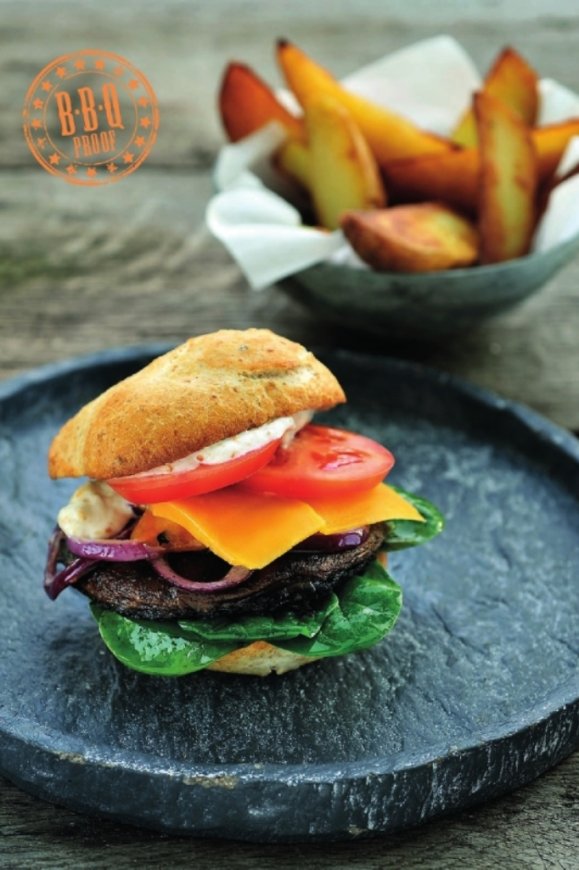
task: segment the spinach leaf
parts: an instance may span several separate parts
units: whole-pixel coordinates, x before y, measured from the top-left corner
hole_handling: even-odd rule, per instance
[[[239,645],[265,639],[272,642],[279,639],[289,639],[300,636],[311,638],[318,632],[324,620],[339,604],[337,595],[331,595],[324,607],[310,614],[302,616],[289,612],[283,612],[276,616],[266,615],[252,615],[229,618],[189,620],[179,621],[178,625],[189,636],[195,636],[211,641],[236,641]]]
[[[92,613],[97,621],[101,637],[112,654],[125,665],[134,670],[152,675],[167,676],[180,676],[203,669],[216,660],[238,648],[241,644],[236,642],[218,641],[212,642],[193,636],[188,636],[174,623],[163,621],[132,620],[114,612],[101,609],[95,605],[91,605]]]
[[[383,638],[392,628],[398,617],[402,604],[402,590],[387,573],[378,562],[374,562],[362,576],[354,577],[347,581],[340,591],[338,606],[331,611],[323,622],[318,633],[312,638],[299,638],[278,641],[276,645],[283,649],[303,655],[324,657],[340,655],[364,649],[373,645]]]
[[[111,653],[126,666],[140,672],[163,676],[180,676],[200,670],[236,649],[257,640],[266,640],[281,648],[308,656],[334,656],[363,649],[376,643],[393,627],[401,608],[402,591],[378,563],[373,563],[362,576],[352,578],[344,585],[339,596],[332,594],[323,608],[304,618],[288,613],[275,618],[264,616],[247,617],[240,619],[194,620],[177,623],[129,619],[114,612],[90,605],[102,638]]]
[[[430,540],[438,535],[444,527],[444,518],[436,506],[425,499],[396,487],[392,487],[419,511],[425,522],[409,520],[391,520],[385,523],[385,540],[383,548],[387,551],[399,550],[420,545]]]

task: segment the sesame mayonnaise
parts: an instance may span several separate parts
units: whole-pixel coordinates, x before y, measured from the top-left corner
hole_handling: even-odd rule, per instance
[[[73,494],[69,502],[58,514],[58,524],[66,536],[92,540],[110,538],[118,534],[134,515],[131,505],[104,481],[91,481],[81,485]],[[258,449],[273,441],[281,439],[283,446],[287,446],[298,431],[312,419],[313,411],[302,411],[290,416],[282,417],[218,442],[171,463],[151,469],[133,477],[143,477],[154,474],[169,474],[192,469],[201,464],[215,464],[226,462]]]
[[[134,515],[131,505],[103,481],[91,481],[80,486],[73,494],[68,504],[59,511],[57,520],[60,527],[66,536],[94,540],[111,538],[120,532]]]
[[[143,472],[143,476],[150,474],[172,473],[193,468],[198,464],[217,464],[235,459],[245,454],[256,450],[273,441],[281,439],[283,446],[287,446],[291,441],[296,433],[312,419],[313,411],[301,411],[294,415],[275,419],[259,427],[244,431],[236,435],[217,442],[178,460],[156,468]]]

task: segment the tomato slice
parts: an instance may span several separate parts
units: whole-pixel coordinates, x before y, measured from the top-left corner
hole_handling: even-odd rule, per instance
[[[216,464],[201,464],[191,469],[164,473],[146,473],[110,479],[107,482],[112,488],[131,503],[142,505],[181,499],[210,492],[239,482],[258,471],[261,467],[268,463],[275,453],[280,443],[280,438],[257,449],[231,460]]]
[[[315,425],[308,425],[298,432],[288,448],[280,448],[269,463],[242,483],[242,487],[253,492],[270,493],[286,497],[304,499],[328,496],[339,496],[371,489],[383,480],[394,464],[394,457],[386,448],[369,438],[343,430]]]

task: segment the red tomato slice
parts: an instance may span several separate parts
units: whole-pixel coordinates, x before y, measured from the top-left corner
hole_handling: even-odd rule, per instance
[[[384,446],[364,436],[338,429],[314,425],[309,425],[300,430],[287,449],[281,448],[269,463],[242,483],[243,488],[256,492],[267,492],[286,497],[304,499],[331,496],[339,496],[371,489],[382,481],[394,464],[394,457]]]
[[[111,479],[107,481],[112,488],[131,503],[141,505],[181,499],[210,492],[240,482],[269,462],[280,444],[280,438],[260,448],[223,463],[199,465],[194,468],[176,472],[152,474],[141,474]]]

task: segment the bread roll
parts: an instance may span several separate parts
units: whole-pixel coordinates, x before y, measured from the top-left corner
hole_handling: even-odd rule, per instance
[[[140,371],[117,384],[82,408],[56,435],[49,450],[49,472],[52,478],[85,476],[101,479],[135,474],[174,461],[211,444],[264,424],[274,419],[309,409],[326,409],[346,400],[344,394],[333,374],[302,346],[265,329],[249,329],[245,331],[225,330],[193,338],[153,361]]]
[[[265,641],[256,641],[250,645],[228,654],[209,665],[207,669],[223,672],[257,676],[267,676],[273,673],[280,675],[300,667],[310,662],[316,661],[318,657],[307,657],[278,648]]]

